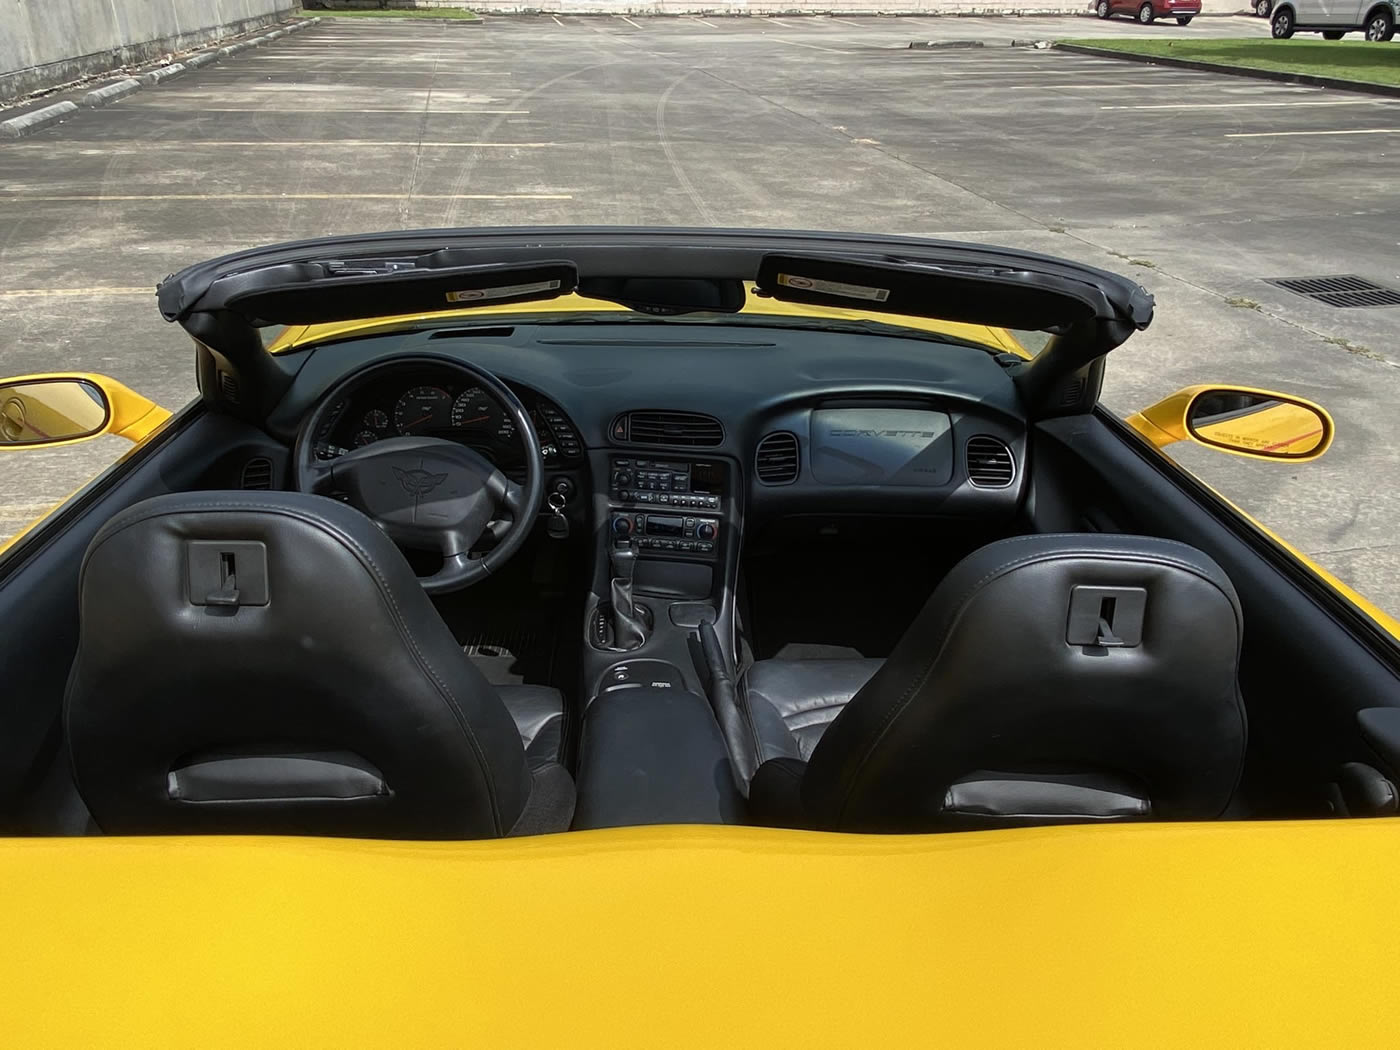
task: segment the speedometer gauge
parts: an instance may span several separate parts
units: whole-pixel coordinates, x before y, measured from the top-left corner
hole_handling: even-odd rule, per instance
[[[453,402],[451,395],[441,388],[432,386],[420,386],[407,390],[394,405],[394,425],[398,432],[403,435],[420,434],[447,428],[451,425]]]

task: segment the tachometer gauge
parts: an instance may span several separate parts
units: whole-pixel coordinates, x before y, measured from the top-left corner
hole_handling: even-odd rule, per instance
[[[367,412],[363,420],[363,425],[370,429],[381,431],[385,429],[389,426],[389,418],[387,413],[381,409],[376,408]]]
[[[403,435],[418,434],[447,428],[451,425],[453,402],[451,395],[441,388],[432,386],[419,386],[406,391],[396,403],[394,409],[394,425],[398,432]]]
[[[363,447],[379,440],[380,435],[374,431],[370,430],[363,430],[356,433],[353,438],[353,445],[356,447]]]

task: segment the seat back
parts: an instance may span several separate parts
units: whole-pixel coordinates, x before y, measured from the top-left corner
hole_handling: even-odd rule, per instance
[[[64,707],[76,785],[98,825],[108,833],[302,833],[414,838],[470,838],[506,835],[526,804],[531,782],[517,728],[494,690],[467,660],[399,551],[369,519],[334,500],[292,493],[202,492],[158,497],[133,506],[102,527],[87,551],[80,577],[80,638]]]
[[[1064,534],[1022,537],[988,544],[959,563],[942,582],[883,666],[846,706],[818,743],[800,784],[803,809],[820,826],[857,830],[908,830],[952,824],[1034,823],[1143,817],[1205,819],[1219,816],[1232,796],[1244,758],[1247,724],[1236,681],[1243,623],[1238,598],[1225,573],[1207,556],[1183,544],[1148,537]]]

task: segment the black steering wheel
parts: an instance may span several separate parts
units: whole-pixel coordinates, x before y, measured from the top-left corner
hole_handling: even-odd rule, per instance
[[[462,362],[432,355],[412,355],[371,366],[337,383],[302,421],[294,448],[294,482],[300,492],[319,494],[340,491],[400,546],[440,551],[444,560],[440,571],[419,580],[427,593],[447,593],[478,583],[502,566],[523,545],[542,506],[544,491],[544,463],[539,439],[528,412],[512,391],[490,372]],[[360,387],[385,374],[424,364],[456,371],[495,400],[509,416],[525,452],[526,480],[519,486],[476,451],[452,441],[432,437],[404,436],[382,440],[326,461],[316,458],[315,439],[329,410]],[[487,532],[496,539],[494,547],[477,557],[471,553]]]

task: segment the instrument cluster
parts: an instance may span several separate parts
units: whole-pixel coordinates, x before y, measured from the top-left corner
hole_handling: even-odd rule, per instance
[[[502,468],[523,461],[523,445],[518,439],[516,424],[502,403],[459,371],[412,366],[355,391],[332,408],[315,439],[315,453],[319,459],[329,459],[388,438],[407,435],[438,437],[474,448]],[[581,459],[583,450],[577,431],[557,407],[531,390],[512,387],[527,409],[537,432],[547,466],[556,467]]]

